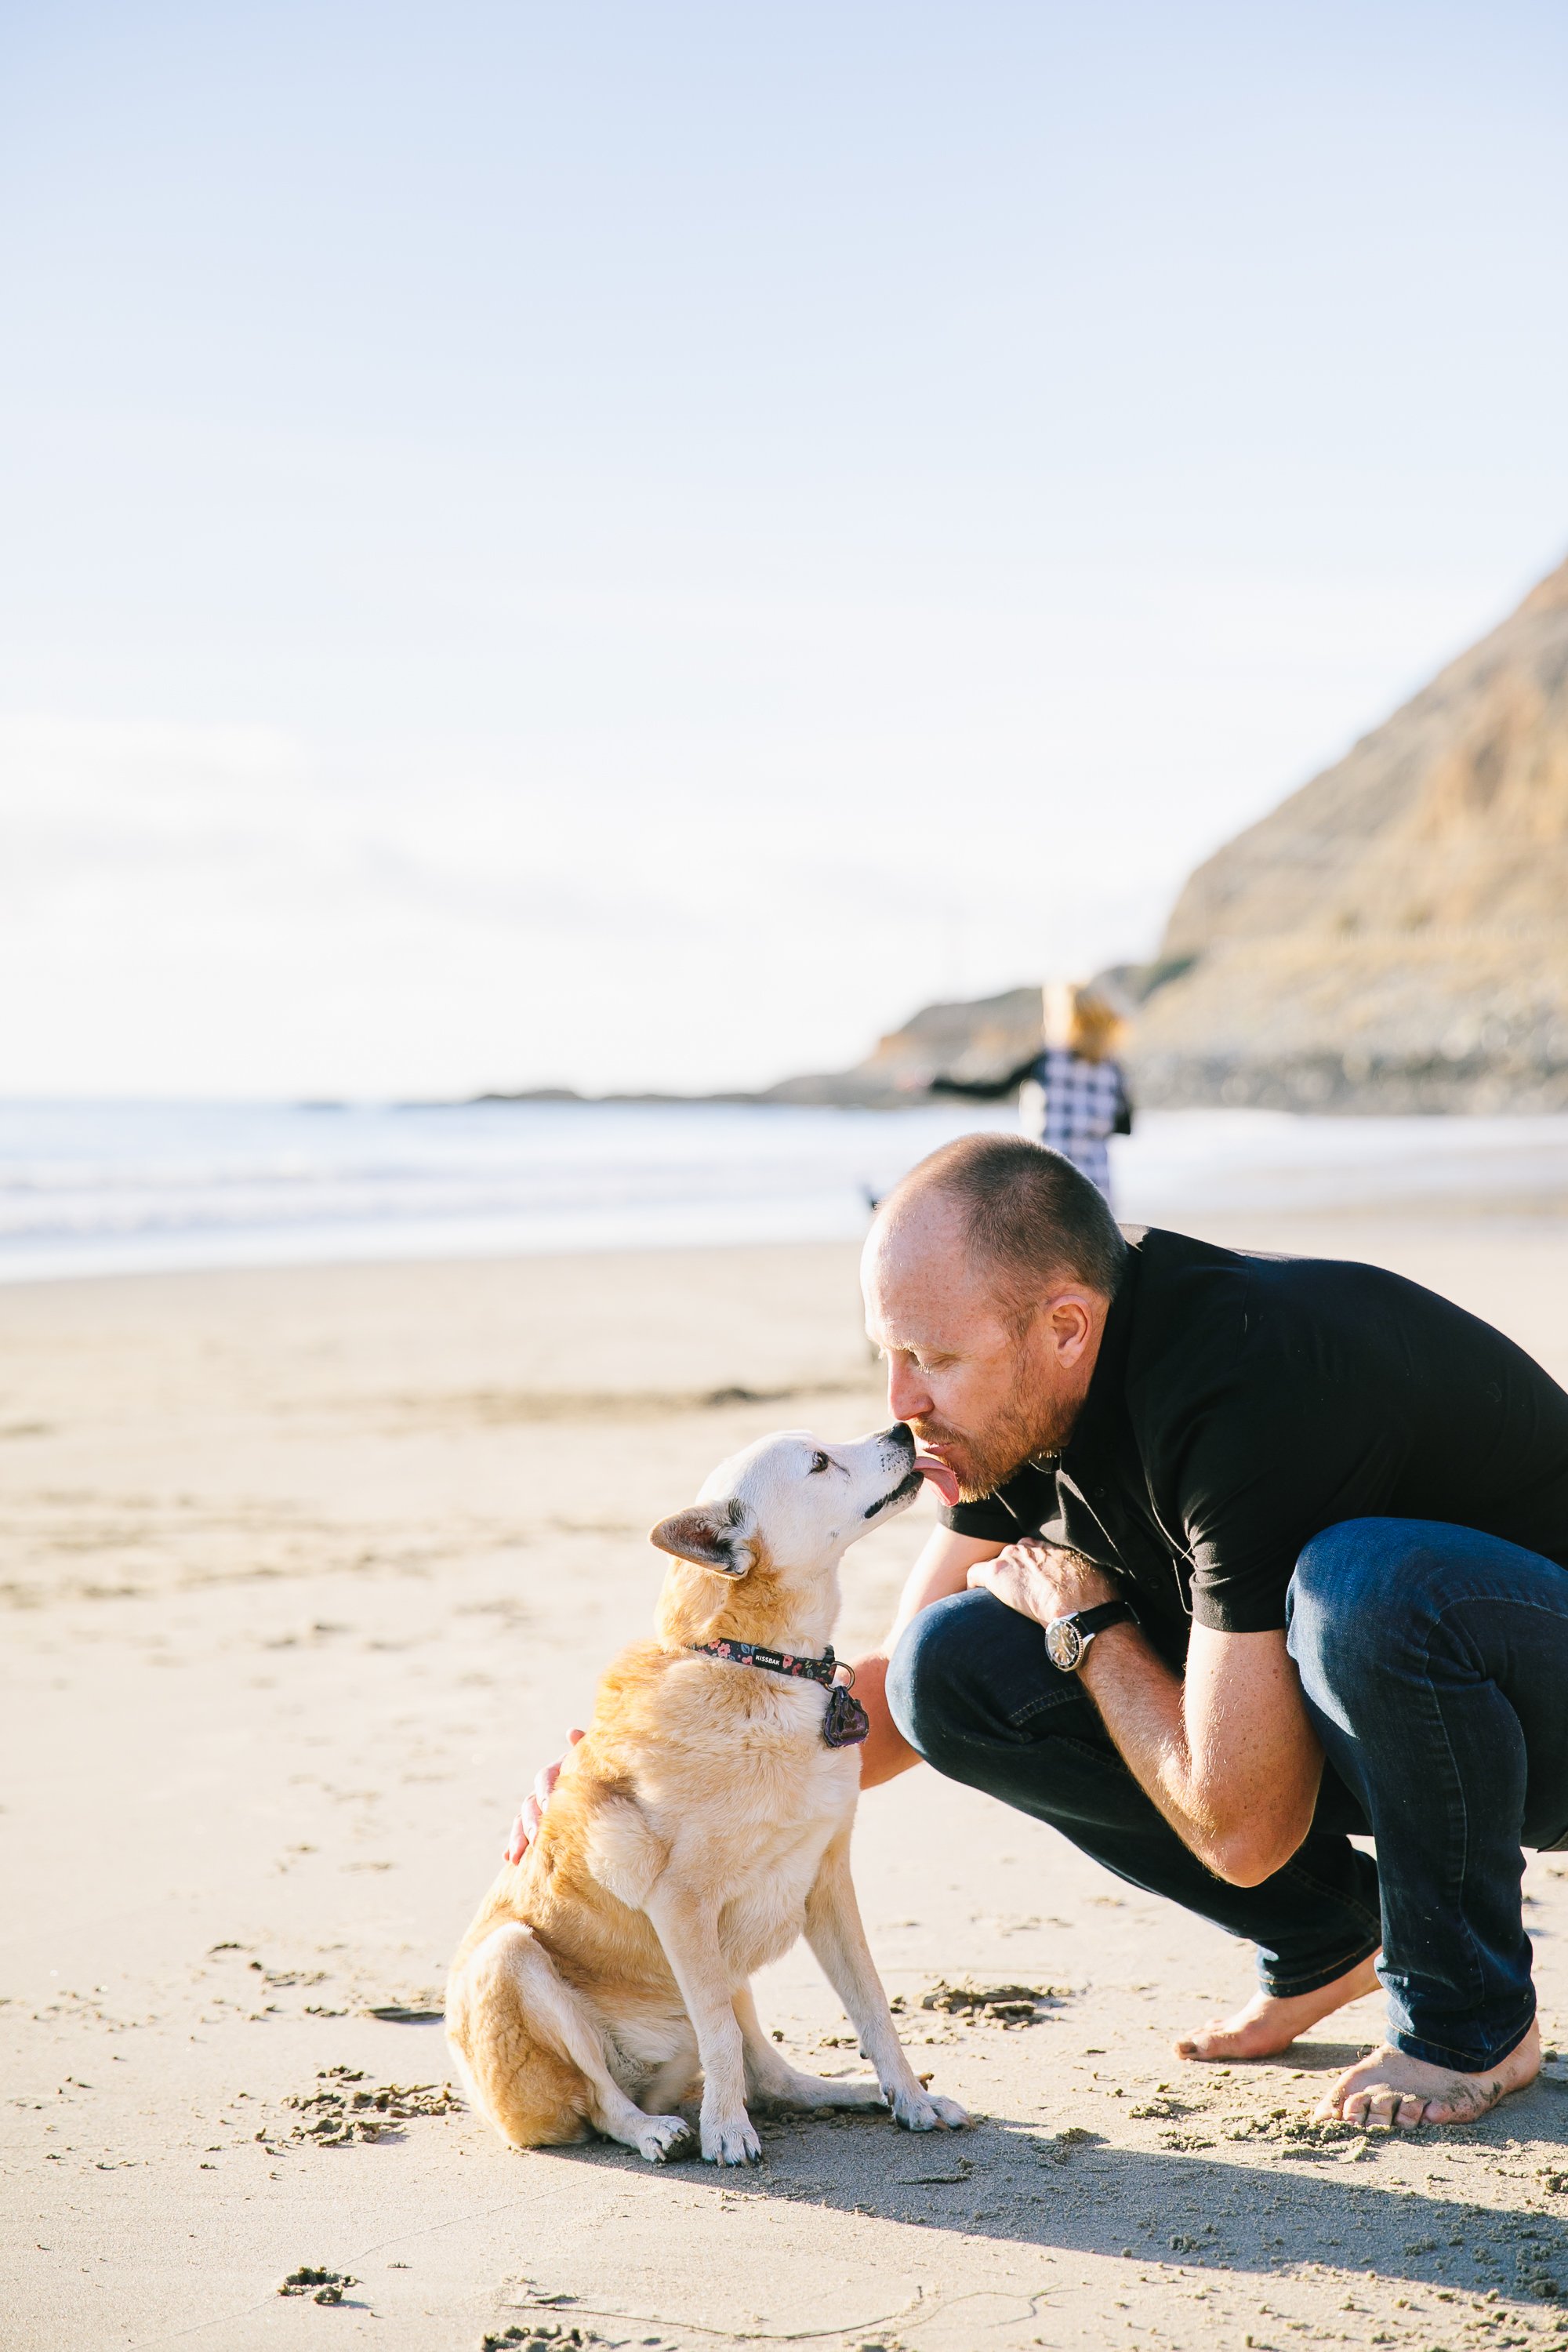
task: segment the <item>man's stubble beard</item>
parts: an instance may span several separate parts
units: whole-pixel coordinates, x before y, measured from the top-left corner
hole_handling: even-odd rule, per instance
[[[960,1430],[935,1418],[910,1423],[921,1444],[941,1450],[956,1445],[963,1449],[963,1465],[946,1454],[959,1481],[959,1501],[965,1504],[981,1501],[999,1488],[1029,1460],[1062,1448],[1077,1418],[1076,1410],[1061,1400],[1028,1396],[1026,1369],[1022,1363],[1005,1405],[981,1433]]]

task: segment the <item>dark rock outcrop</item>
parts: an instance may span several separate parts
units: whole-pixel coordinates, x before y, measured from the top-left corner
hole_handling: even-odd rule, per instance
[[[937,1003],[920,1010],[903,1027],[881,1038],[870,1056],[847,1071],[795,1076],[780,1082],[755,1099],[781,1103],[894,1108],[921,1098],[920,1085],[934,1071],[966,1078],[988,1079],[1015,1066],[1040,1043],[1042,991],[1037,983],[972,1003]]]

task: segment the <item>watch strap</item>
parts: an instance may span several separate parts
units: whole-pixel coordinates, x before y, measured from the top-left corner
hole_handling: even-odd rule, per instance
[[[1111,1624],[1123,1622],[1138,1622],[1135,1612],[1126,1601],[1117,1598],[1073,1614],[1069,1621],[1085,1641]]]

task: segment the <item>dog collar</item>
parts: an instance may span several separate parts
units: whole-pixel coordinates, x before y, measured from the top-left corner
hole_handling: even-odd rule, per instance
[[[861,1743],[868,1736],[869,1720],[862,1705],[854,1697],[848,1685],[836,1680],[840,1668],[830,1644],[820,1657],[802,1656],[737,1640],[689,1645],[694,1653],[710,1655],[726,1662],[818,1683],[829,1688],[828,1704],[823,1725],[824,1743],[835,1748]],[[853,1682],[853,1669],[845,1665],[842,1669]]]

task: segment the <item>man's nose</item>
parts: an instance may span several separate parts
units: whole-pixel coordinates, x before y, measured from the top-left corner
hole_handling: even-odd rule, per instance
[[[889,1358],[888,1386],[889,1409],[896,1419],[906,1422],[929,1417],[933,1406],[924,1382],[916,1370],[899,1358]]]

